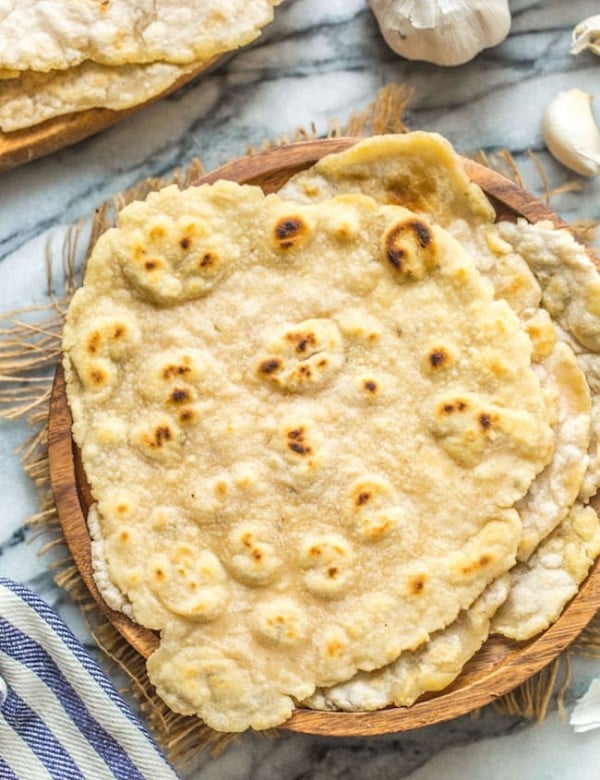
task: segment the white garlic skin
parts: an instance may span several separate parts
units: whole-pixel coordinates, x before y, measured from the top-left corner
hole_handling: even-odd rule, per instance
[[[444,66],[453,66],[466,63],[484,49],[499,44],[509,33],[511,21],[508,0],[368,0],[378,22],[382,34],[386,42],[395,52],[408,59],[425,61]]]
[[[600,131],[595,121],[591,108],[592,96],[578,88],[559,93],[545,110],[542,122],[542,132],[546,146],[555,158],[571,170],[584,176],[594,176],[600,173]]]
[[[600,728],[600,678],[593,679],[585,694],[577,701],[570,718],[570,725],[574,726],[575,733],[582,733],[596,728]]]
[[[589,17],[584,20],[575,27],[572,34],[572,39],[571,54],[578,54],[587,49],[591,50],[595,54],[600,55],[600,14]]]

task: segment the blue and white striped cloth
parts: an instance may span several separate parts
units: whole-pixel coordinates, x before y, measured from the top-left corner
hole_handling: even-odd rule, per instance
[[[55,612],[41,599],[22,585],[0,578],[0,780],[141,780],[177,780],[177,776],[140,722],[124,702],[106,676]]]

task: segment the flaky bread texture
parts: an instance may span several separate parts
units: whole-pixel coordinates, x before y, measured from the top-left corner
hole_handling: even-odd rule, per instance
[[[187,65],[158,62],[137,65],[109,66],[87,61],[73,68],[45,73],[27,71],[5,81],[0,80],[0,129],[6,133],[32,126],[56,117],[75,112],[95,108],[106,108],[114,110],[124,110],[145,102],[167,90],[186,74],[201,69],[203,62],[193,62]]]
[[[600,485],[600,397],[598,393],[600,370],[600,276],[586,249],[576,241],[568,231],[554,229],[550,223],[542,222],[532,225],[520,219],[516,224],[502,222],[498,227],[501,238],[511,246],[512,250],[524,258],[539,282],[542,292],[542,304],[551,315],[559,330],[560,335],[572,348],[593,392],[590,455],[589,465],[580,491],[581,500],[586,501],[595,495]]]
[[[541,632],[557,619],[566,603],[576,594],[580,583],[584,580],[592,564],[600,553],[600,523],[593,507],[577,503],[553,533],[541,543],[527,562],[518,564],[511,573],[512,582],[508,598],[492,620],[492,631],[516,640],[524,640]]]
[[[107,65],[117,65],[159,62],[187,65],[192,62],[206,61],[225,51],[230,51],[250,42],[273,17],[273,6],[279,4],[277,0],[190,0],[182,2],[171,0],[80,0],[73,2],[66,0],[5,0],[0,11],[0,68],[9,71],[35,71],[46,72],[74,67],[86,61]]]

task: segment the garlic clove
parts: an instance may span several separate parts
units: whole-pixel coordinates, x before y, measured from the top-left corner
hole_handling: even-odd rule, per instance
[[[600,130],[595,121],[591,108],[592,95],[576,88],[559,93],[551,102],[545,110],[542,122],[542,132],[546,146],[555,158],[572,170],[584,176],[594,176],[600,173]]]
[[[573,726],[576,733],[582,733],[595,728],[600,728],[600,679],[596,678],[591,683],[586,693],[578,700],[570,718],[570,724]]]
[[[387,44],[398,54],[412,60],[422,60],[445,66],[459,65],[469,61],[484,49],[499,44],[508,34],[511,22],[508,0],[368,0],[378,22],[382,34]]]
[[[600,55],[600,14],[589,17],[584,20],[575,27],[572,34],[572,39],[571,54],[578,54],[586,49],[589,49],[596,54]]]

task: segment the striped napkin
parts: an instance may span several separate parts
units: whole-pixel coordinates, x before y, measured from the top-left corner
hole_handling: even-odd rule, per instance
[[[53,610],[26,587],[0,577],[0,780],[106,780],[177,780],[177,776],[140,722],[128,707],[100,668],[85,651],[76,638]]]

